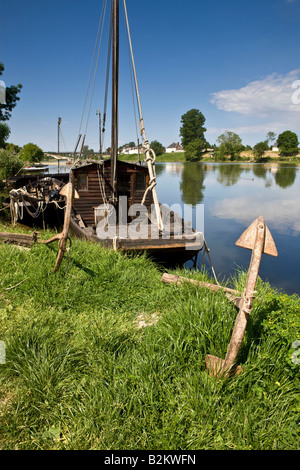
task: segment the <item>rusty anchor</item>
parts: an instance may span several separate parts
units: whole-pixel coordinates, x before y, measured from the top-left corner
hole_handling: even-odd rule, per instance
[[[54,241],[58,240],[58,253],[55,265],[53,272],[56,272],[59,268],[61,264],[65,252],[69,250],[67,247],[67,242],[69,238],[69,232],[73,197],[77,198],[79,197],[77,192],[74,188],[73,181],[73,175],[69,181],[60,191],[60,195],[65,196],[66,200],[66,203],[64,219],[64,223],[62,232],[58,234],[43,242],[44,244],[48,244]]]
[[[230,375],[236,375],[240,373],[242,368],[235,363],[244,335],[246,328],[248,319],[252,309],[252,305],[255,291],[255,287],[258,275],[262,253],[276,257],[278,254],[276,246],[272,236],[266,224],[263,216],[259,216],[245,231],[237,241],[235,245],[252,250],[252,255],[248,272],[244,293],[240,300],[235,304],[239,307],[239,311],[226,355],[225,360],[212,355],[206,355],[206,367],[209,371],[211,375],[226,377]]]

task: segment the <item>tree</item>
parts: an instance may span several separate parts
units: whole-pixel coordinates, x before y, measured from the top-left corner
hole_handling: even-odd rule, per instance
[[[218,137],[217,141],[219,144],[219,148],[217,154],[223,159],[228,155],[230,156],[232,161],[239,157],[243,147],[241,138],[235,133],[230,131],[226,131],[226,132]]]
[[[201,139],[201,140],[206,142],[204,135],[206,129],[204,126],[205,120],[206,120],[204,116],[199,110],[195,109],[191,109],[181,117],[181,121],[182,125],[180,129],[180,135],[182,138],[182,146],[185,148],[188,144],[197,139]]]
[[[165,153],[165,148],[161,143],[156,140],[151,142],[150,146],[157,156],[161,155]]]
[[[2,149],[1,151],[0,149],[0,180],[2,180],[10,177],[14,175],[22,168],[23,164],[18,155],[11,151]]]
[[[29,162],[34,163],[40,162],[43,158],[44,154],[42,150],[36,145],[32,143],[27,143],[22,149],[20,153],[20,159],[25,162]]]
[[[86,157],[90,155],[94,154],[94,150],[89,148],[89,146],[88,145],[84,145],[82,150],[82,154]]]
[[[17,102],[20,98],[17,96],[20,92],[22,88],[22,84],[17,84],[19,85],[15,86],[6,87],[6,102],[7,103],[3,104],[0,103],[0,121],[6,121],[10,119],[12,110],[16,106]],[[0,76],[2,75],[4,70],[4,66],[3,63],[0,63]]]
[[[266,140],[267,141],[260,142],[256,144],[253,148],[253,153],[256,160],[260,160],[264,155],[265,153],[269,148],[268,141]]]
[[[9,136],[11,132],[9,127],[7,124],[0,122],[0,148],[5,148],[6,144],[7,143],[5,143]]]
[[[274,132],[270,131],[269,133],[268,131],[266,138],[268,145],[270,145],[270,142],[274,142],[276,139],[276,134]]]
[[[277,140],[279,151],[280,149],[280,155],[287,156],[297,155],[298,153],[298,147],[299,143],[297,135],[293,132],[289,130],[287,130],[279,135]]]
[[[206,148],[206,141],[200,139],[196,139],[186,145],[185,150],[185,157],[187,161],[199,161],[201,160],[203,156],[203,152]]]

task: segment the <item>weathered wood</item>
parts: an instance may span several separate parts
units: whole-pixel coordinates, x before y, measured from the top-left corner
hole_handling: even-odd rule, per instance
[[[63,189],[64,194],[66,197],[66,204],[63,229],[61,233],[56,235],[45,241],[42,243],[47,244],[51,243],[54,241],[58,240],[58,245],[59,249],[54,269],[54,273],[58,270],[61,264],[64,254],[67,250],[66,248],[70,226],[71,214],[72,206],[73,188],[74,190],[73,181],[74,177],[71,175],[70,181]]]
[[[248,318],[252,309],[253,298],[260,265],[266,237],[266,225],[263,217],[261,216],[256,219],[254,225],[255,229],[250,247],[252,244],[252,255],[245,287],[245,291],[239,310],[235,325],[229,345],[222,370],[222,372],[229,371],[234,364],[236,359],[243,339],[247,324]],[[243,246],[241,243],[239,246]]]
[[[210,289],[210,290],[215,292],[216,291],[222,290],[229,293],[239,296],[240,294],[239,292],[233,289],[222,286],[204,282],[191,279],[175,275],[167,274],[169,273],[164,273],[161,280],[166,283],[172,284],[173,283],[177,284],[179,287],[182,283],[186,282],[191,283],[198,287],[204,287]]]
[[[73,188],[73,181],[72,175],[67,186],[66,199],[67,200],[66,204],[64,222],[63,230],[61,234],[61,238],[59,241],[59,250],[57,258],[54,269],[55,273],[59,268],[65,253],[66,249],[67,241],[69,232],[71,215],[72,204]]]
[[[4,232],[0,232],[0,240],[1,240],[5,243],[9,243],[26,246],[31,246],[36,242],[38,241],[38,233],[36,232],[31,233],[33,234],[14,233]]]
[[[252,249],[252,255],[249,268],[244,292],[242,297],[238,300],[237,304],[239,311],[227,351],[226,356],[224,360],[215,356],[209,355],[206,356],[206,366],[211,375],[227,377],[231,375],[235,375],[241,372],[242,368],[235,363],[242,343],[250,313],[251,313],[255,290],[262,254],[264,252],[269,255],[277,256],[277,250],[272,237],[265,223],[263,216],[259,216],[248,228],[235,244],[244,248]]]

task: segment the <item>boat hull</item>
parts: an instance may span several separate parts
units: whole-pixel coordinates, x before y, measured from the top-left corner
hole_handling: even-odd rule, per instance
[[[174,237],[162,238],[157,238],[153,239],[149,238],[131,239],[115,237],[102,239],[97,237],[96,232],[91,228],[81,228],[78,224],[74,217],[71,217],[70,228],[73,233],[76,237],[100,244],[101,246],[123,252],[135,254],[146,252],[148,256],[156,262],[164,265],[173,266],[182,265],[186,262],[195,258],[202,249],[204,244],[204,238],[202,233],[196,233],[192,236],[178,238]]]

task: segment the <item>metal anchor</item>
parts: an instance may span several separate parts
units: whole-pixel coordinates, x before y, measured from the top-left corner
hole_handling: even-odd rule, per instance
[[[242,370],[241,366],[236,365],[235,363],[245,332],[249,316],[252,310],[252,306],[262,253],[277,257],[278,253],[273,238],[266,224],[263,216],[259,216],[246,230],[236,242],[237,246],[252,250],[252,255],[248,272],[244,293],[240,300],[236,305],[238,305],[239,311],[231,338],[226,355],[225,360],[212,355],[206,355],[206,367],[209,371],[211,375],[218,376],[226,376],[239,374]]]

